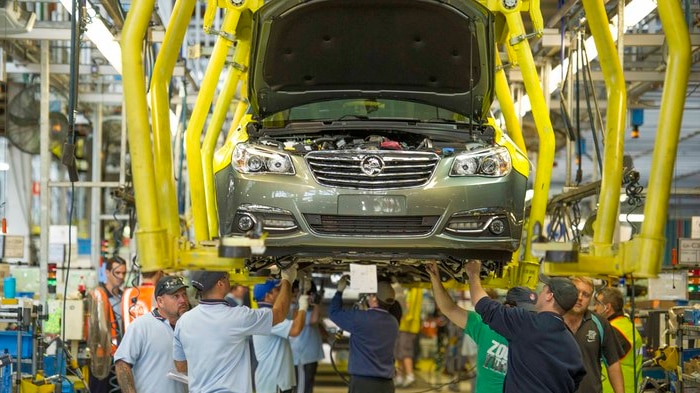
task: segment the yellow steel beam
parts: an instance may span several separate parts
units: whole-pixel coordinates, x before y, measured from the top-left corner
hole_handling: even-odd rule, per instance
[[[222,91],[219,95],[205,136],[202,148],[202,158],[204,189],[209,234],[214,237],[219,230],[214,179],[213,157],[216,144],[233,99],[242,76],[247,74],[251,43],[251,23],[250,13],[244,13],[240,20],[236,32],[237,43],[232,64],[229,69]]]
[[[495,82],[495,93],[500,105],[501,111],[505,120],[507,132],[510,137],[523,152],[527,154],[527,151],[518,114],[516,112],[513,100],[510,91],[508,83],[502,63],[498,54],[498,50],[496,50],[495,63],[496,67]]]
[[[660,269],[665,240],[664,231],[676,155],[691,65],[691,53],[690,36],[679,1],[658,1],[658,9],[669,50],[662,98],[649,182],[654,186],[647,191],[644,213],[645,217],[640,234],[640,257],[635,273],[639,276],[656,276]]]
[[[175,3],[162,46],[153,68],[150,90],[152,126],[153,130],[155,169],[157,185],[156,189],[159,206],[159,214],[164,221],[171,244],[175,244],[175,239],[180,236],[180,226],[173,170],[171,144],[172,144],[170,119],[169,96],[168,91],[174,69],[195,4],[197,0],[180,0]]]
[[[164,269],[169,267],[167,229],[161,225],[159,213],[152,148],[145,87],[146,85],[141,54],[143,41],[155,6],[155,0],[142,0],[133,3],[125,21],[121,37],[124,96],[129,98],[125,102],[125,109],[131,157],[136,209],[139,225],[136,231],[137,242],[139,246],[142,268],[146,271]]]
[[[505,22],[501,32],[496,32],[496,37],[504,43],[511,64],[519,66],[523,77],[525,88],[530,98],[534,120],[539,139],[539,145],[536,170],[529,218],[527,222],[522,262],[516,262],[519,253],[514,255],[513,262],[507,267],[503,278],[493,278],[494,282],[501,280],[510,280],[510,285],[536,285],[539,262],[532,254],[530,240],[534,235],[534,228],[538,225],[543,227],[545,218],[551,178],[551,169],[554,163],[555,143],[554,133],[544,95],[530,47],[522,18],[522,11],[529,11],[535,32],[534,36],[542,35],[543,23],[538,0],[517,0],[511,4],[507,4],[501,0],[480,0],[480,2],[493,12],[504,16]],[[497,88],[502,87],[497,75]]]
[[[232,36],[241,14],[240,10],[227,10],[222,25],[222,32],[217,39],[196,101],[188,125],[186,133],[186,153],[188,169],[190,193],[193,197],[191,198],[195,237],[197,241],[209,240],[214,234],[209,233],[208,219],[206,201],[201,197],[205,192],[201,148],[201,140],[203,127],[207,117],[224,63],[233,44]]]
[[[658,2],[659,15],[668,40],[669,52],[661,108],[649,182],[654,185],[648,192],[644,210],[645,218],[640,235],[629,241],[622,243],[618,249],[612,245],[604,248],[605,253],[598,250],[590,254],[579,254],[577,263],[566,263],[548,262],[544,264],[545,273],[553,275],[573,275],[580,274],[618,276],[629,275],[642,278],[656,277],[660,270],[665,240],[664,231],[670,193],[673,169],[680,132],[680,128],[691,64],[691,52],[689,32],[680,5],[676,1]],[[597,34],[601,30],[591,28],[592,33]],[[609,176],[606,170],[603,176]]]
[[[182,269],[216,270],[227,271],[236,269],[240,271],[245,270],[245,258],[228,258],[220,257],[218,247],[219,243],[215,241],[211,242],[204,241],[198,243],[198,247],[180,250],[179,256],[180,256],[178,267]]]
[[[618,221],[618,210],[622,175],[624,144],[624,131],[626,116],[626,92],[623,72],[616,48],[610,30],[606,11],[602,1],[598,0],[584,0],[583,4],[590,29],[594,39],[598,53],[608,92],[608,105],[606,113],[607,120],[605,133],[604,162],[597,219],[594,224],[594,235],[592,247],[592,251],[595,255],[610,256],[613,237]]]
[[[539,139],[539,145],[537,157],[537,164],[533,189],[534,193],[531,202],[531,208],[527,228],[526,240],[532,238],[535,225],[543,226],[545,217],[555,150],[555,141],[553,129],[541,84],[539,79],[529,43],[525,38],[525,30],[520,12],[505,12],[509,33],[509,43],[513,48],[519,61],[520,70],[523,76],[525,88],[531,101],[533,116]],[[525,241],[524,260],[534,262],[538,260],[532,256],[529,242]]]

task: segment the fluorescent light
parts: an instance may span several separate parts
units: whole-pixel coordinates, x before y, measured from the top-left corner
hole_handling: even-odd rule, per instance
[[[626,29],[636,25],[654,11],[657,7],[655,0],[633,0],[624,7],[624,28]],[[567,70],[570,59],[579,56],[578,51],[574,51],[571,56],[564,59],[561,64],[553,68],[550,73],[549,86],[546,86],[544,94],[551,94],[557,90],[562,80],[562,70]],[[587,55],[589,61],[595,59],[598,55],[593,36],[584,41],[584,45]],[[525,116],[531,109],[531,103],[528,96],[524,95],[519,103],[514,104],[517,109],[520,104],[520,116]],[[616,42],[618,38],[617,21],[619,16],[614,16],[609,25],[613,41]],[[579,63],[578,69],[572,67],[572,73],[575,74],[586,64]]]
[[[99,15],[92,7],[90,2],[86,2],[86,11],[89,16],[85,34],[93,43],[107,60],[121,76],[122,72],[122,61],[120,45],[99,16]],[[61,4],[65,7],[69,14],[72,13],[72,7],[73,5],[71,0],[60,0]]]
[[[622,222],[643,222],[644,220],[644,214],[620,214],[619,217],[619,221]]]

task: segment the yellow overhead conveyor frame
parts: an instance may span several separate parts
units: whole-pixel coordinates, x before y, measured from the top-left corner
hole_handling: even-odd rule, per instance
[[[157,59],[151,86],[151,96],[153,123],[153,144],[151,139],[142,55],[142,45],[155,4],[153,0],[135,2],[126,19],[122,35],[124,96],[129,97],[125,105],[130,144],[139,228],[136,233],[143,271],[191,268],[230,270],[240,279],[245,267],[243,258],[219,257],[219,241],[210,241],[218,229],[216,220],[211,227],[205,201],[200,198],[192,198],[196,242],[192,243],[181,235],[173,180],[167,88],[196,0],[178,0],[175,4],[163,44]],[[186,147],[191,195],[204,195],[209,186],[209,194],[213,196],[213,184],[205,184],[201,159],[212,159],[205,145],[205,158],[201,153],[202,128],[224,63],[233,43],[234,32],[243,12],[256,10],[262,5],[261,1],[242,1],[238,6],[228,4],[225,17],[187,130]],[[243,23],[239,32],[243,49],[239,64],[246,65],[250,44],[250,29]],[[234,247],[261,246],[262,239],[233,239]],[[236,88],[234,83],[218,105],[224,112],[230,103]],[[211,26],[215,9],[208,8],[205,18],[205,25]],[[231,72],[231,80],[240,79],[244,69]],[[216,141],[217,131],[205,142],[211,144],[211,137]],[[216,2],[209,1],[209,6],[217,7]]]
[[[126,20],[122,34],[124,96],[129,97],[125,105],[130,144],[139,227],[136,234],[144,271],[185,267],[243,269],[243,260],[218,257],[216,245],[212,240],[219,235],[214,189],[212,161],[214,147],[237,88],[241,86],[242,96],[236,107],[231,129],[237,127],[247,108],[245,79],[250,48],[250,26],[246,26],[247,12],[253,13],[264,4],[261,0],[246,0],[235,2],[208,0],[204,20],[205,31],[218,35],[186,133],[186,147],[190,193],[199,197],[191,198],[195,242],[188,242],[181,235],[173,181],[167,87],[196,0],[177,0],[156,65],[151,88],[153,138],[151,138],[141,52],[142,44],[155,4],[154,0],[134,2]],[[581,254],[578,263],[544,263],[547,274],[588,274],[654,276],[659,271],[664,240],[663,232],[670,193],[670,183],[690,68],[690,39],[678,2],[659,2],[658,7],[669,45],[669,58],[659,124],[664,126],[663,138],[658,130],[650,183],[654,184],[647,194],[646,217],[641,234],[631,241],[615,247],[612,239],[617,217],[620,190],[626,98],[623,74],[610,33],[602,0],[584,0],[583,4],[599,52],[609,94],[601,201],[593,244],[589,254]],[[519,66],[530,101],[539,139],[533,197],[524,240],[522,261],[515,254],[503,277],[490,277],[491,286],[536,285],[539,262],[531,253],[535,226],[544,224],[554,155],[554,132],[520,12],[529,12],[534,28],[534,36],[542,35],[543,23],[538,0],[518,0],[507,8],[502,0],[477,0],[506,20],[498,42],[504,45],[511,64]],[[506,113],[506,124],[514,141],[524,150],[524,140],[501,66],[496,81],[496,93]],[[217,100],[213,117],[202,142],[203,128],[226,60],[235,40],[239,43],[223,89]],[[226,9],[220,32],[213,29],[213,22],[217,8]]]
[[[156,270],[168,267],[172,262],[169,258],[169,247],[166,227],[162,225],[159,213],[158,202],[159,195],[156,190],[155,169],[148,114],[142,56],[142,44],[155,4],[155,0],[140,0],[134,4],[125,21],[121,39],[124,96],[129,98],[125,101],[125,107],[134,186],[136,194],[135,201],[139,225],[136,235],[142,266],[146,269]]]
[[[539,149],[537,155],[537,164],[533,188],[534,192],[531,204],[530,214],[527,222],[526,239],[532,238],[536,225],[543,226],[545,217],[551,178],[551,169],[554,163],[555,143],[554,131],[539,78],[521,13],[528,11],[533,24],[534,36],[541,36],[543,29],[543,20],[538,0],[519,0],[514,4],[505,5],[502,0],[479,0],[491,11],[505,18],[504,31],[496,33],[499,43],[505,45],[511,64],[519,66],[532,107],[532,111],[539,139]],[[519,251],[515,253],[512,261],[503,277],[489,277],[485,285],[508,287],[515,285],[526,285],[532,287],[536,286],[539,269],[539,260],[532,255],[529,241],[525,241],[522,261],[518,261]],[[504,75],[499,75],[500,71],[496,76],[496,91],[501,105],[512,103],[510,93],[503,85]],[[506,117],[509,129],[515,137],[514,141],[520,145],[517,140],[523,135],[520,126],[512,125],[517,122],[517,118]],[[513,116],[518,116],[511,104]]]
[[[613,139],[607,138],[601,195],[600,208],[604,213],[599,215],[593,245],[589,253],[580,253],[577,262],[544,262],[545,273],[553,275],[574,275],[579,274],[621,276],[629,275],[642,278],[655,277],[660,271],[665,242],[664,232],[680,130],[691,63],[690,37],[680,4],[676,1],[659,1],[658,6],[659,14],[666,37],[669,50],[661,107],[649,181],[653,186],[647,192],[644,213],[645,218],[639,235],[617,247],[612,243],[612,232],[616,223],[620,184],[624,119],[624,102],[613,104],[618,113],[609,114],[607,132],[611,133]],[[605,63],[601,60],[608,88],[613,89],[610,98],[625,97],[621,67],[611,64],[617,57],[607,23],[607,17],[601,1],[584,0],[584,6],[601,58],[607,54]],[[617,146],[609,146],[614,139]]]

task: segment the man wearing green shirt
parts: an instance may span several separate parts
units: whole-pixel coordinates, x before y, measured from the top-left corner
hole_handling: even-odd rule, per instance
[[[479,314],[473,311],[468,311],[458,306],[446,290],[441,282],[437,265],[433,262],[426,266],[431,279],[435,301],[442,313],[453,323],[459,327],[474,340],[477,346],[477,363],[476,380],[474,393],[501,393],[507,368],[508,350],[508,343],[506,339],[494,331],[484,322]],[[537,294],[525,287],[514,287],[509,290],[506,296],[506,304],[523,308],[532,311],[537,301]]]

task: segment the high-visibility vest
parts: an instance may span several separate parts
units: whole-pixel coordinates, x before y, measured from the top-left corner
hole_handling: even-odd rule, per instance
[[[630,345],[630,349],[620,360],[621,369],[624,383],[624,387],[625,393],[635,393],[635,377],[637,381],[637,390],[642,382],[641,374],[643,357],[643,341],[641,336],[631,321],[627,316],[621,315],[609,320],[612,327],[620,333]],[[603,375],[603,393],[612,393],[613,391],[608,379],[606,367],[602,367]],[[634,341],[634,348],[631,347]]]
[[[126,332],[130,324],[138,317],[151,312],[156,308],[156,304],[154,300],[154,296],[155,286],[150,283],[145,283],[138,287],[132,287],[125,289],[122,298],[122,313],[124,332]]]
[[[407,292],[405,303],[406,307],[401,318],[399,330],[405,332],[417,334],[421,331],[421,320],[422,292],[423,292],[421,288],[410,288]]]
[[[114,312],[113,306],[104,284],[100,284],[91,292],[92,296],[101,298],[99,303],[104,307],[104,315],[108,316],[108,323],[110,326],[112,349],[111,347],[111,355],[114,355],[122,337],[122,331],[121,322]]]

